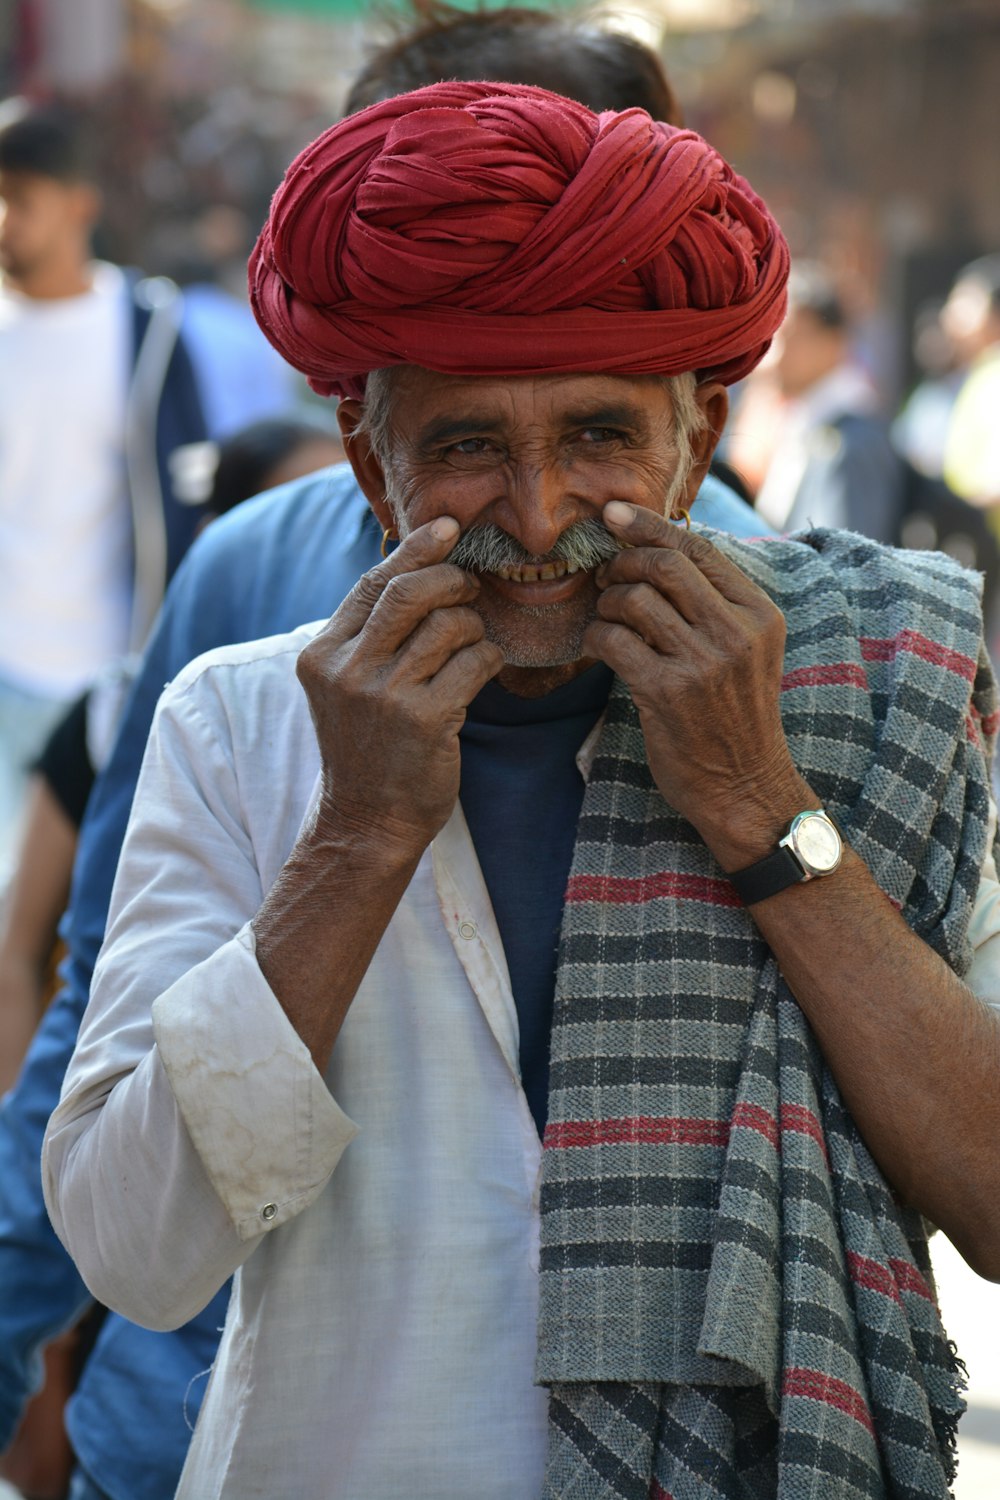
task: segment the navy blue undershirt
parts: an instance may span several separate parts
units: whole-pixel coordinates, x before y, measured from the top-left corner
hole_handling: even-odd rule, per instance
[[[611,669],[599,664],[545,696],[534,699],[519,698],[491,682],[472,700],[461,735],[461,802],[492,903],[507,960],[519,1025],[521,1081],[540,1135],[547,1116],[550,1042],[557,948],[564,898],[584,789],[575,756],[607,704],[612,678]]]

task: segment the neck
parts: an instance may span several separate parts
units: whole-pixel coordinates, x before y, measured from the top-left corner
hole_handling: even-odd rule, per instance
[[[60,300],[82,295],[91,290],[93,283],[93,274],[88,262],[75,259],[41,265],[20,276],[8,276],[9,284],[31,300]]]
[[[525,667],[505,665],[495,679],[501,687],[516,696],[528,699],[543,697],[580,675],[595,663],[590,659],[581,659],[570,663],[547,667]]]

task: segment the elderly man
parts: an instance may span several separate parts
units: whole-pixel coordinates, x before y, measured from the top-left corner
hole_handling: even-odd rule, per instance
[[[327,625],[201,658],[164,696],[140,785],[92,1004],[48,1139],[45,1172],[52,1218],[97,1295],[154,1327],[182,1322],[237,1272],[222,1344],[179,1493],[190,1500],[267,1495],[489,1497],[947,1494],[958,1398],[956,1369],[928,1287],[923,1211],[987,1274],[999,1271],[993,1139],[999,1028],[975,992],[997,998],[986,741],[997,706],[981,651],[975,582],[943,560],[904,562],[855,536],[750,545],[679,529],[726,413],[725,384],[753,367],[781,318],[788,255],[765,207],[705,143],[635,111],[599,116],[538,89],[447,83],[372,107],[325,134],[291,167],[253,261],[254,300],[265,331],[320,389],[337,393],[354,471],[396,550],[364,578]]]

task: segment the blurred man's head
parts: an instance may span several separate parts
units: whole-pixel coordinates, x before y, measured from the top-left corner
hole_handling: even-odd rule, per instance
[[[99,197],[90,172],[78,123],[70,115],[53,108],[33,107],[18,99],[0,106],[0,269],[11,284],[31,296],[68,296],[85,288],[84,269],[89,256],[90,237],[99,209]]]
[[[801,396],[843,363],[849,352],[849,327],[845,309],[830,277],[820,267],[803,266],[794,268],[789,278],[787,316],[774,341],[770,364],[783,394],[792,398]]]
[[[301,417],[289,418],[276,417],[257,421],[239,430],[218,445],[216,465],[206,500],[208,510],[213,517],[220,516],[261,492],[343,461],[344,450],[337,434],[324,422]]]
[[[348,114],[396,95],[444,80],[478,81],[483,79],[540,86],[580,102],[595,112],[640,107],[656,119],[677,125],[683,124],[680,107],[658,57],[645,45],[626,35],[597,29],[581,21],[537,9],[516,7],[470,12],[433,0],[414,0],[407,14],[409,23],[394,40],[377,49],[356,79],[345,102]]]
[[[965,267],[958,275],[942,311],[942,325],[964,362],[972,360],[989,347],[1000,342],[1000,253],[981,258]]]

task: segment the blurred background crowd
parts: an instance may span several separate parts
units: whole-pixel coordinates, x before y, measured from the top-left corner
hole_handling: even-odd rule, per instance
[[[55,940],[90,782],[106,756],[131,667],[173,566],[202,523],[269,486],[337,460],[333,413],[278,361],[255,328],[246,305],[245,262],[275,184],[295,152],[343,112],[350,88],[373,49],[414,24],[414,9],[329,0],[11,0],[0,9],[0,292],[0,1090],[10,1087],[50,991]],[[588,16],[588,25],[630,35],[662,58],[684,122],[708,137],[761,190],[789,238],[795,261],[788,318],[763,366],[738,391],[722,455],[731,484],[757,509],[762,530],[842,525],[896,545],[943,548],[983,573],[990,649],[1000,652],[1000,0],[626,0]],[[58,400],[88,423],[118,424],[130,498],[119,517],[84,507],[72,525],[61,521],[59,451],[80,471]],[[8,1478],[39,1499],[62,1495],[66,1469],[58,1406],[87,1341],[52,1370],[55,1401],[22,1432],[4,1462]],[[959,1500],[1000,1493],[1000,1364],[980,1356]],[[135,357],[113,400],[95,405],[94,329],[115,338],[112,305],[126,306]],[[983,1321],[962,1311],[972,1297],[945,1249],[941,1265],[955,1281],[955,1313],[975,1345]],[[103,295],[68,336],[49,314]],[[148,528],[139,497],[143,465],[154,471],[156,524]],[[40,209],[24,186],[39,177],[63,194]],[[92,249],[106,269],[100,288],[84,270]],[[435,25],[435,0],[422,0],[420,22]],[[57,248],[39,277],[37,246]],[[147,405],[149,450],[135,436]],[[65,388],[60,399],[51,354],[56,347]],[[43,116],[49,137],[19,130]]]

